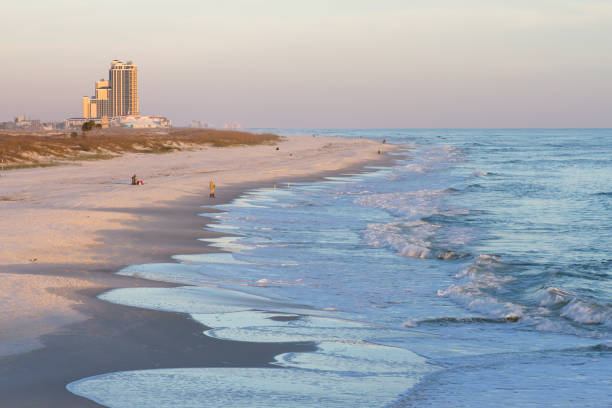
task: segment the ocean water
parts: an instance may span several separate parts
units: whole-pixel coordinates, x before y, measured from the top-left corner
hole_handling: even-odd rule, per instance
[[[224,253],[174,257],[177,263],[133,265],[118,273],[185,284],[177,288],[140,288],[112,290],[100,296],[107,301],[138,307],[189,313],[209,329],[206,334],[215,338],[261,342],[311,341],[317,344],[317,352],[280,354],[269,368],[194,368],[116,372],[80,380],[67,386],[70,391],[112,407],[503,407],[610,407],[612,398],[612,130],[338,130],[306,129],[275,132],[373,138],[402,146],[395,165],[312,183],[278,184],[276,188],[250,191],[228,204],[216,207],[226,212],[207,214],[214,221],[205,227],[232,235],[207,241]]]

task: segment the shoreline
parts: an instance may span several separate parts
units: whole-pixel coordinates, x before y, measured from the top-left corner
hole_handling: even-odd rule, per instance
[[[69,392],[64,387],[70,382],[95,375],[124,370],[181,367],[268,367],[274,356],[285,352],[315,350],[312,343],[278,343],[274,344],[234,342],[213,339],[202,334],[206,328],[185,314],[154,311],[116,305],[97,299],[97,295],[113,288],[130,287],[162,287],[185,286],[115,275],[116,271],[130,264],[161,262],[175,262],[170,256],[179,254],[219,252],[198,239],[226,235],[203,229],[212,219],[199,215],[208,200],[206,189],[201,189],[199,193],[192,193],[170,203],[136,208],[112,207],[97,210],[113,214],[130,215],[126,222],[134,228],[100,230],[98,240],[112,246],[115,262],[54,264],[35,263],[6,265],[2,267],[2,274],[30,274],[34,276],[56,276],[85,280],[95,286],[88,288],[55,288],[50,292],[74,302],[68,305],[82,315],[82,320],[54,328],[39,338],[43,347],[24,353],[0,357],[0,403],[16,407],[44,404],[53,401],[65,407],[101,406]],[[366,171],[367,166],[392,164],[395,158],[386,155],[360,161],[340,169],[321,171],[303,175],[225,185],[213,203],[217,205],[228,202],[249,190],[270,186],[276,183],[322,180],[326,177]],[[36,386],[36,395],[27,391]]]

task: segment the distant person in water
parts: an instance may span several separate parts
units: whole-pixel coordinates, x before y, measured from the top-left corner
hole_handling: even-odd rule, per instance
[[[209,186],[210,192],[209,198],[215,198],[215,184],[213,180],[210,180]]]

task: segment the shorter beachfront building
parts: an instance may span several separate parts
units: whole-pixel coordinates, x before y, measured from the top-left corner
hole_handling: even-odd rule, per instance
[[[119,126],[126,128],[167,128],[171,127],[171,121],[165,117],[157,116],[124,116],[119,118]]]
[[[101,119],[83,118],[80,117],[76,118],[69,118],[65,120],[65,128],[68,129],[80,129],[84,123],[88,122],[88,121],[92,120],[97,123],[101,123]]]
[[[165,117],[157,116],[122,116],[117,118],[89,118],[83,117],[66,119],[65,124],[65,128],[70,129],[80,129],[87,121],[93,121],[97,124],[100,124],[104,128],[114,127],[129,128],[171,128],[171,121]]]

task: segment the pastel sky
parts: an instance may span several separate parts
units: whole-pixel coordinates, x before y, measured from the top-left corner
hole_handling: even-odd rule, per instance
[[[141,114],[165,115],[180,125],[197,118],[218,125],[231,120],[249,127],[297,127],[408,128],[437,127],[612,127],[612,0],[306,0],[102,0],[2,0],[0,7],[0,122],[21,114],[48,121],[80,116],[80,97],[93,94],[93,81],[107,76],[111,59],[133,60],[140,68]]]

